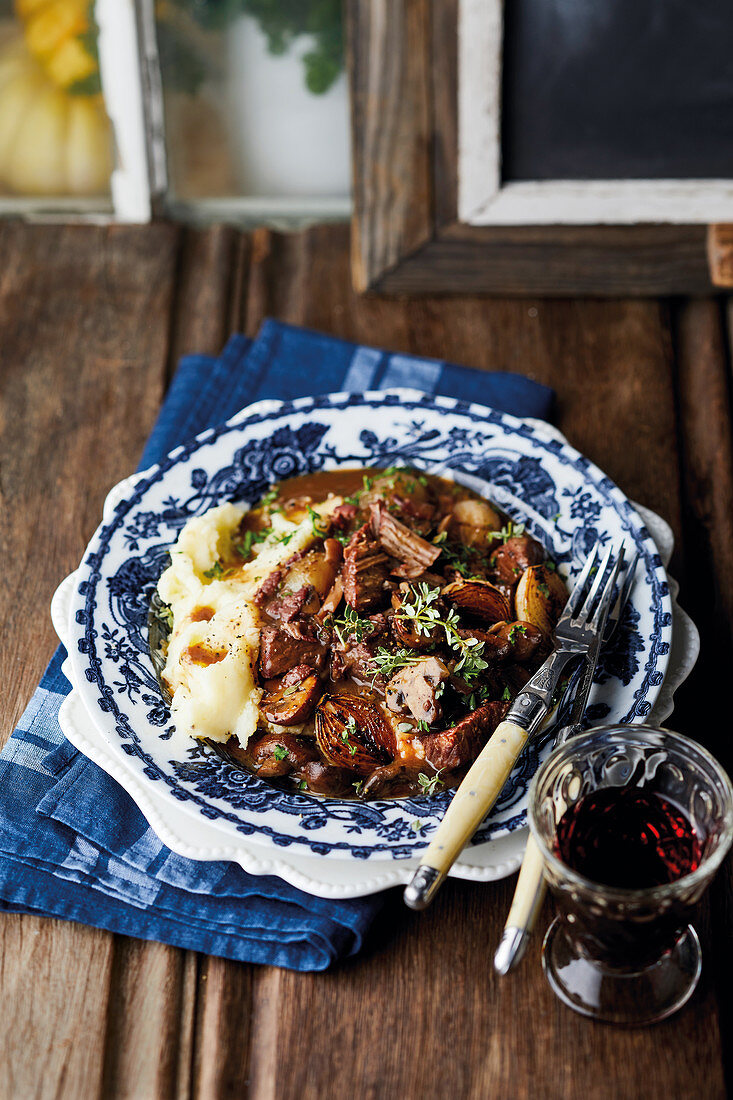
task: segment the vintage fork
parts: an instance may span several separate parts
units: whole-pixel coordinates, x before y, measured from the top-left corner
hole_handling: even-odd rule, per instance
[[[455,860],[496,801],[520,754],[552,708],[559,685],[568,665],[587,655],[602,628],[613,596],[622,555],[622,548],[615,549],[612,543],[599,564],[599,546],[590,554],[555,629],[555,650],[524,687],[459,786],[434,836],[404,892],[405,903],[413,909],[424,909],[432,900]]]

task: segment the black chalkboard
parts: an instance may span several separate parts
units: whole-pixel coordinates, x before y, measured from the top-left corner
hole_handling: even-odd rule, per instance
[[[733,0],[506,0],[502,90],[502,177],[505,181],[563,179],[675,179],[708,178],[733,179]]]

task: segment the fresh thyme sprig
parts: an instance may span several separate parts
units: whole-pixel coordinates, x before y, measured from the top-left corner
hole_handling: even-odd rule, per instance
[[[489,666],[483,658],[484,644],[474,637],[462,637],[459,632],[460,620],[454,608],[442,614],[436,604],[440,596],[440,589],[431,587],[425,582],[419,582],[410,586],[410,597],[404,600],[395,615],[411,624],[420,636],[429,637],[436,627],[442,629],[447,644],[458,656],[458,660],[453,669],[454,673],[461,673],[462,678],[468,682],[475,678]]]
[[[343,615],[339,618],[331,617],[331,624],[341,646],[345,648],[352,640],[359,642],[373,633],[376,629],[374,624],[369,619],[361,618],[353,608],[347,607]]]
[[[427,795],[431,795],[442,789],[445,785],[444,781],[440,778],[443,769],[440,769],[436,774],[431,777],[422,772],[418,773],[417,779],[421,789],[421,793]]]
[[[386,678],[390,678],[394,673],[409,665],[421,663],[425,658],[423,654],[417,654],[404,648],[398,649],[393,652],[383,647],[379,647],[371,659],[370,664],[376,675],[380,674]]]

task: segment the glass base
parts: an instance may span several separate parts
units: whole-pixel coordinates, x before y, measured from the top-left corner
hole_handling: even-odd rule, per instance
[[[567,935],[564,923],[557,917],[546,934],[543,946],[542,961],[546,978],[556,995],[574,1011],[597,1020],[628,1026],[647,1025],[664,1019],[679,1009],[688,1001],[697,985],[701,970],[701,952],[699,940],[693,927],[689,924],[670,952],[651,966],[643,970],[626,974],[606,968],[580,954],[574,941]]]

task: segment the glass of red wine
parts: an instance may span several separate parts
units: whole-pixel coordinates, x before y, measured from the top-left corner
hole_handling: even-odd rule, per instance
[[[529,823],[543,858],[545,876],[556,900],[558,914],[544,939],[543,968],[553,991],[571,1008],[595,1019],[629,1025],[647,1024],[663,1019],[685,1004],[697,985],[701,967],[700,943],[689,918],[733,841],[733,788],[724,770],[710,754],[692,740],[673,732],[649,727],[620,725],[595,729],[573,738],[553,752],[536,774],[530,792]]]

